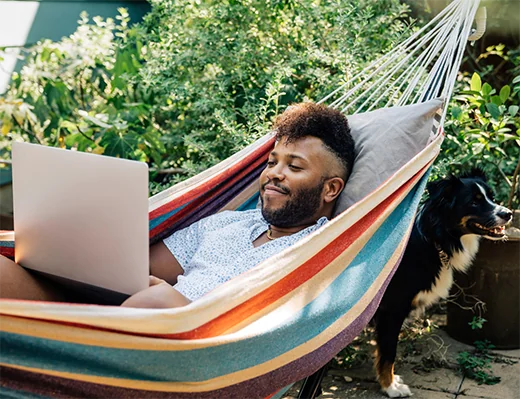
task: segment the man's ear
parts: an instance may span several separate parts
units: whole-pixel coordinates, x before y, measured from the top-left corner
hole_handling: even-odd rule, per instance
[[[327,179],[324,186],[324,201],[327,203],[333,202],[340,195],[343,190],[345,183],[343,179],[339,177],[332,177],[334,178]]]

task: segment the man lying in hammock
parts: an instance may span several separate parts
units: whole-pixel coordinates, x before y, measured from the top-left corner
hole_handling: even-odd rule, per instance
[[[205,218],[182,230],[178,231],[150,248],[150,287],[133,295],[124,302],[121,306],[146,308],[167,308],[183,306],[195,300],[225,282],[252,268],[264,260],[290,246],[325,223],[332,215],[336,201],[344,187],[353,166],[354,146],[347,120],[339,111],[312,103],[301,103],[288,108],[276,121],[277,142],[259,179],[262,209],[239,212],[227,211]],[[56,286],[40,279],[6,258],[0,256],[0,297],[60,301],[67,300]]]

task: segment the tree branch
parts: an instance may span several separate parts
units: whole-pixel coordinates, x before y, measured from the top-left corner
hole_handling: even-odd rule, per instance
[[[38,137],[32,132],[27,129],[14,118],[13,118],[21,129],[23,130],[23,132],[35,138],[37,142],[41,145],[42,143]]]
[[[188,173],[188,171],[182,168],[174,168],[162,169],[150,168],[151,173],[152,172],[155,172],[159,174],[184,174]]]
[[[78,124],[76,124],[76,126],[78,130],[79,133],[89,140],[95,143],[95,140],[94,140],[90,137],[85,134],[80,128]]]

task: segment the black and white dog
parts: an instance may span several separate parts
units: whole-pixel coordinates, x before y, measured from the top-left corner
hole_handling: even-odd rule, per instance
[[[469,268],[478,250],[480,237],[484,237],[494,240],[504,239],[505,226],[512,218],[512,211],[493,203],[493,196],[482,171],[476,169],[466,175],[435,181],[427,186],[429,197],[418,212],[408,245],[401,262],[383,298],[374,318],[377,337],[377,352],[375,362],[376,374],[383,391],[390,397],[405,397],[411,395],[410,389],[394,371],[394,364],[398,339],[403,322],[412,311],[422,312],[426,308],[442,298],[446,298],[453,283],[453,270],[464,272]]]

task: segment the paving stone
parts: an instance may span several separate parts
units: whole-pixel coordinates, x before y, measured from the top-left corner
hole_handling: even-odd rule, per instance
[[[490,399],[515,399],[520,397],[520,363],[512,364],[508,364],[492,363],[492,370],[495,375],[501,377],[501,382],[495,385],[478,385],[478,383],[468,378],[465,378],[460,391],[464,396],[459,395],[459,398],[463,399],[467,399],[467,396],[472,396]]]
[[[374,382],[356,381],[349,383],[344,382],[344,380],[338,376],[334,377],[327,377],[324,381],[322,387],[324,392],[317,398],[322,399],[358,399],[388,399],[388,397],[380,391],[379,384]],[[456,395],[443,392],[433,391],[422,389],[413,389],[413,398],[426,399],[454,399]]]
[[[460,351],[472,351],[474,347],[452,339],[443,329],[438,329],[430,336],[425,336],[415,344],[418,350],[416,354],[405,357],[400,356],[396,366],[396,371],[410,387],[413,393],[412,399],[520,399],[520,362],[513,364],[493,363],[492,368],[495,374],[503,379],[498,385],[479,385],[474,381],[461,377],[455,369],[457,365],[456,359]],[[348,369],[330,369],[322,384],[323,392],[319,399],[382,399],[387,398],[380,390],[379,385],[375,380],[375,373],[370,359],[359,367]],[[433,354],[445,360],[445,367],[435,368],[430,371],[423,371],[423,359]],[[520,350],[497,351],[492,352],[510,359],[520,359]],[[287,392],[286,399],[296,399],[298,394],[299,385]],[[345,381],[345,376],[352,378],[351,382]],[[399,352],[403,353],[402,343]]]
[[[520,359],[520,349],[514,349],[512,350],[493,350],[492,353],[495,354],[511,358]]]
[[[397,368],[396,369],[396,374],[400,375],[404,383],[408,385],[414,393],[418,389],[425,389],[434,391],[445,392],[456,394],[462,381],[462,376],[455,371],[454,370],[442,368],[429,371],[416,370],[414,365],[410,364],[406,365],[404,364]]]

